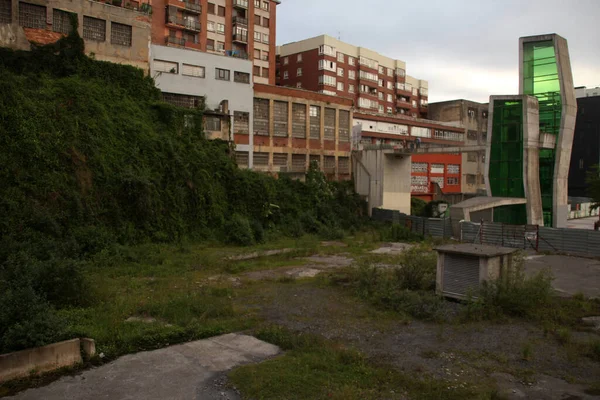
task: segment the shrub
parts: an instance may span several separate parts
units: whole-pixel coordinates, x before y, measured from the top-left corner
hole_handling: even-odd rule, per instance
[[[243,216],[238,214],[234,214],[231,218],[224,226],[224,231],[227,242],[231,244],[244,246],[248,246],[254,244],[254,235],[251,227],[249,222],[247,218]]]
[[[437,256],[435,252],[421,247],[413,247],[403,252],[400,257],[400,267],[395,269],[395,274],[400,288],[411,290],[434,290],[436,282]]]
[[[391,224],[393,225],[384,228],[381,233],[381,241],[402,242],[412,242],[424,240],[423,239],[422,235],[414,233],[406,227],[398,224]]]
[[[258,220],[254,219],[251,223],[251,228],[253,233],[254,241],[257,243],[263,243],[265,240],[265,234],[263,226]]]

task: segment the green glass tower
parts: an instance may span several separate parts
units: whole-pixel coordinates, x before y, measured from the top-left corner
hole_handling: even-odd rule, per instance
[[[569,210],[567,194],[569,166],[577,109],[567,43],[565,39],[555,34],[520,38],[520,95],[490,96],[488,129],[487,160],[486,166],[488,195],[494,197],[526,200],[525,204],[515,204],[494,209],[494,221],[512,224],[536,224],[554,227],[565,227]]]

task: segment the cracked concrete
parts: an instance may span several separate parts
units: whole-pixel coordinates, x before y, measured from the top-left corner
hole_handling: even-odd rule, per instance
[[[171,399],[176,400],[184,400],[240,399],[239,393],[227,387],[224,372],[243,364],[259,362],[279,354],[280,348],[250,336],[238,334],[228,334],[212,338],[172,346],[158,350],[127,355],[105,365],[84,372],[75,376],[66,376],[45,387],[30,389],[10,398],[17,400],[32,400],[36,399],[55,400],[88,400],[95,399],[128,400],[136,399],[153,400]]]

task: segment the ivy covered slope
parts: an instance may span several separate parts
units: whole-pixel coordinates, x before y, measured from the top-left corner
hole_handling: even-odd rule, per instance
[[[162,102],[153,81],[139,69],[90,59],[84,55],[82,39],[74,34],[54,44],[23,53],[0,48],[0,352],[45,343],[56,337],[51,309],[81,305],[91,301],[81,269],[83,260],[118,243],[124,245],[146,241],[166,241],[216,239],[244,245],[263,240],[271,231],[292,235],[312,232],[333,235],[358,225],[361,203],[349,185],[328,183],[317,170],[312,169],[306,183],[239,170],[232,158],[228,142],[204,140],[202,129],[202,110],[181,109]]]

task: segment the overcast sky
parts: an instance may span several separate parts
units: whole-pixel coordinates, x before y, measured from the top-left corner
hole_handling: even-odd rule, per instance
[[[277,12],[277,45],[325,34],[338,38],[347,43],[368,48],[386,56],[406,61],[408,75],[429,81],[429,102],[463,98],[476,101],[487,102],[490,94],[518,94],[518,37],[556,32],[568,40],[575,86],[600,87],[600,0],[424,0],[416,1],[394,0],[282,0]]]

